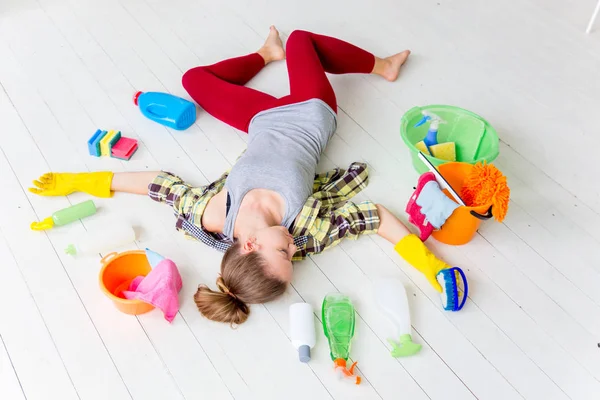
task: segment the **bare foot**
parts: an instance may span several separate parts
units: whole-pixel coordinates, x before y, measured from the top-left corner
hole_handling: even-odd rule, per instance
[[[395,81],[398,78],[400,70],[402,66],[407,60],[410,54],[410,50],[405,50],[405,51],[383,59],[377,58],[374,68],[372,73],[379,75],[383,77],[387,80],[391,82]]]
[[[282,42],[280,38],[279,33],[275,26],[271,26],[269,34],[263,46],[259,49],[257,53],[262,56],[265,61],[265,64],[269,64],[271,62],[285,59],[285,53]]]

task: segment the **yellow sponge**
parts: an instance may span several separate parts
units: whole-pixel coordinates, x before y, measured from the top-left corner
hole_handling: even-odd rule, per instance
[[[415,144],[415,146],[418,150],[426,155],[429,155],[439,159],[455,162],[456,160],[455,142],[451,142],[443,143],[430,146],[431,152],[428,149],[423,140]]]
[[[446,142],[448,143],[443,143],[430,146],[431,151],[434,157],[448,161],[452,161],[452,162],[456,161],[456,157],[455,142]]]
[[[121,137],[121,132],[119,131],[111,130],[101,139],[100,144],[101,155],[111,157],[111,152],[112,147]]]
[[[415,146],[418,150],[426,155],[431,155],[424,142],[425,141],[421,141],[417,143],[416,142]]]

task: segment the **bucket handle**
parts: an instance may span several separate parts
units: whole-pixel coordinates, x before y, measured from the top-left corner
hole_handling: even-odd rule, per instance
[[[108,254],[101,259],[100,263],[103,265],[107,264],[109,260],[110,260],[117,256],[119,254],[116,252],[112,252]]]
[[[493,216],[492,211],[492,207],[491,205],[486,213],[487,214],[480,214],[473,210],[470,211],[470,214],[476,218],[477,218],[484,221],[492,218]]]

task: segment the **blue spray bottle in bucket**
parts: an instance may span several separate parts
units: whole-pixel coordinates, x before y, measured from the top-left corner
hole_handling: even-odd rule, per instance
[[[430,125],[426,136],[423,140],[429,151],[431,151],[428,147],[438,144],[437,137],[438,130],[439,128],[439,124],[446,123],[442,118],[435,114],[429,111],[424,110],[422,111],[423,117],[415,126],[416,127],[420,126],[429,121],[430,121]]]
[[[190,127],[196,121],[196,108],[194,103],[176,96],[167,93],[155,92],[144,92],[139,91],[134,96],[133,100],[135,105],[139,106],[141,112],[148,118],[154,121],[176,130],[184,130]]]

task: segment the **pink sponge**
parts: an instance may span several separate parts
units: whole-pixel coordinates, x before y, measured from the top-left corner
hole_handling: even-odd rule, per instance
[[[138,145],[137,140],[125,137],[121,137],[121,139],[111,148],[112,157],[124,160],[129,160],[133,155],[137,149]]]

